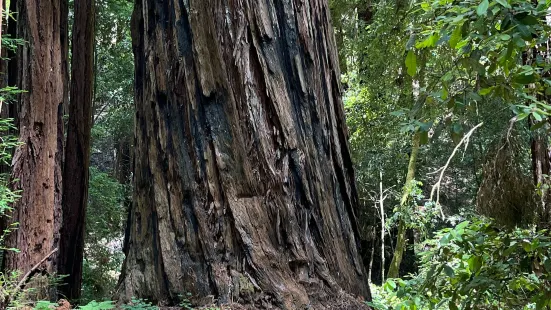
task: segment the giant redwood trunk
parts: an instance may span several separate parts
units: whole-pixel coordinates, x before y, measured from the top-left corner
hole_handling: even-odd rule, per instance
[[[61,111],[63,100],[63,81],[60,35],[60,0],[26,0],[17,2],[18,22],[17,37],[22,39],[27,43],[19,49],[17,56],[17,73],[18,87],[26,92],[20,95],[18,103],[21,109],[19,117],[20,139],[24,144],[16,150],[13,160],[12,177],[15,181],[15,188],[22,190],[20,199],[14,205],[13,222],[19,223],[18,229],[10,234],[7,240],[7,246],[20,249],[20,253],[6,252],[4,266],[6,270],[20,271],[22,275],[30,270],[33,266],[48,257],[38,268],[37,272],[54,273],[57,268],[55,255],[49,255],[58,247],[61,218],[61,148],[62,140]]]
[[[298,309],[308,305],[320,310],[342,291],[370,298],[364,269],[358,253],[359,239],[355,216],[358,204],[340,90],[338,60],[326,0],[226,1],[168,1],[138,0],[133,17],[133,37],[136,66],[136,122],[134,182],[134,204],[131,210],[126,248],[127,255],[118,291],[120,298],[140,297],[166,304],[174,304],[189,291],[198,303],[239,301],[274,304],[287,309]]]
[[[68,128],[63,175],[63,213],[64,219],[61,231],[61,236],[59,260],[59,273],[68,276],[60,288],[64,296],[72,300],[80,297],[81,293],[83,257],[84,249],[85,216],[88,197],[91,128],[92,124],[93,79],[94,65],[94,34],[95,0],[74,0],[74,20],[72,36],[72,65]]]

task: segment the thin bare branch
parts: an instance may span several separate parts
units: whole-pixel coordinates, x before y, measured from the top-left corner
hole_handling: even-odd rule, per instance
[[[445,173],[455,155],[462,145],[465,144],[465,148],[468,145],[470,138],[476,129],[477,129],[483,125],[483,121],[470,130],[460,141],[454,149],[452,153],[448,159],[446,163],[440,170],[440,175],[438,180],[436,184],[432,188],[430,196],[430,200],[433,201],[434,193],[436,193],[436,205],[440,206],[439,205],[440,189],[442,180]],[[442,218],[444,218],[443,210],[440,208]]]

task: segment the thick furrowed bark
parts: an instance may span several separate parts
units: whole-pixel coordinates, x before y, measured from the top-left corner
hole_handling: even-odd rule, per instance
[[[129,235],[125,246],[127,256],[117,295],[124,300],[136,296],[174,305],[188,291],[200,302],[241,300],[247,302],[266,302],[292,309],[336,296],[340,290],[370,298],[365,271],[358,254],[358,233],[354,217],[358,204],[340,93],[338,62],[326,1],[306,1],[231,1],[224,4],[218,1],[180,1],[137,1],[133,20],[133,38],[136,61],[136,149],[134,173],[135,194],[129,222]]]
[[[60,0],[28,0],[18,2],[18,37],[29,43],[20,48],[17,55],[18,87],[26,92],[20,95],[19,103],[21,110],[19,117],[20,141],[26,144],[17,149],[14,156],[12,173],[16,189],[23,189],[21,197],[14,206],[12,221],[19,223],[17,230],[8,236],[7,247],[18,248],[22,253],[6,252],[4,263],[5,270],[16,270],[24,274],[58,246],[61,220],[61,174],[62,144],[61,110],[63,99],[63,82],[61,65],[60,20]],[[50,257],[39,269],[51,274],[57,271],[56,257]]]

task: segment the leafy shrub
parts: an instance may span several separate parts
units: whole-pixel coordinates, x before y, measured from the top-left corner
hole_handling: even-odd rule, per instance
[[[551,236],[547,230],[539,231],[525,229],[503,230],[490,221],[482,219],[472,222],[467,221],[459,224],[454,228],[448,228],[437,232],[436,237],[425,242],[425,249],[420,255],[422,269],[418,276],[408,279],[389,279],[382,288],[374,289],[374,301],[370,304],[377,309],[387,309],[389,304],[397,309],[544,309],[551,304],[551,287],[549,283],[551,276]]]
[[[10,166],[13,149],[20,144],[15,136],[8,134],[15,129],[13,125],[13,120],[8,118],[9,119],[0,119],[0,140],[0,165]],[[9,174],[0,174],[0,216],[3,216],[11,210],[11,204],[19,197],[17,192],[12,191],[9,187]]]
[[[55,309],[58,305],[57,303],[53,303],[48,301],[38,301],[35,306],[34,309],[37,310],[48,310]]]
[[[100,302],[92,301],[87,304],[87,305],[79,307],[78,309],[85,310],[107,310],[114,309],[115,307],[114,303],[111,301],[106,301]]]
[[[152,304],[146,300],[136,298],[132,298],[132,300],[130,304],[124,305],[123,304],[122,309],[127,310],[157,310],[160,308]]]

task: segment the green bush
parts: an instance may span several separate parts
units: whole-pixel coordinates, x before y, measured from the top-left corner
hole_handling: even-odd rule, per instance
[[[407,279],[389,279],[381,288],[374,288],[374,300],[370,305],[377,309],[388,309],[389,305],[397,309],[544,309],[551,304],[551,287],[548,282],[551,278],[551,236],[547,230],[538,231],[527,229],[504,230],[490,221],[482,219],[473,222],[465,221],[452,228],[444,229],[436,233],[435,238],[427,240],[423,245],[425,249],[419,255],[421,266],[420,274]]]
[[[136,298],[132,298],[131,304],[123,305],[121,308],[125,310],[157,310],[160,308],[152,304],[146,300]]]

